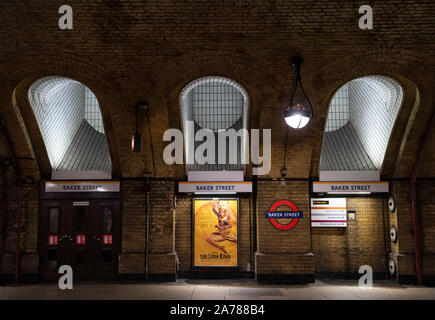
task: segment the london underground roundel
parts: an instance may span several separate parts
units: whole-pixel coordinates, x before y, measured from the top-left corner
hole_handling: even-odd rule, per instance
[[[303,216],[303,212],[300,211],[294,203],[288,200],[279,200],[274,202],[266,213],[266,218],[268,218],[273,226],[278,229],[283,231],[292,229],[297,225],[299,221]],[[292,219],[286,224],[282,224],[277,221],[278,218],[283,218]],[[280,206],[284,206],[291,209],[290,211],[276,211]]]

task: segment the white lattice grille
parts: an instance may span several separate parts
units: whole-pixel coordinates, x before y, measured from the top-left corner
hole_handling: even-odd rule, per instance
[[[210,129],[216,132],[220,129],[227,129],[232,127],[237,121],[241,119],[243,110],[243,96],[239,90],[233,86],[224,82],[214,81],[211,78],[192,89],[192,102],[193,118],[198,124],[202,128]]]
[[[403,91],[399,84],[392,79],[384,76],[367,76],[350,81],[338,90],[332,99],[324,136],[320,166],[320,170],[330,171],[355,170],[377,170],[381,168],[393,126],[400,108],[403,96]]]
[[[98,102],[95,96],[89,88],[85,87],[85,118],[91,126],[99,132],[104,134],[104,128],[101,114]]]
[[[333,98],[331,102],[330,109],[328,115],[326,127],[326,132],[334,131],[344,126],[349,120],[349,95],[348,86],[349,85],[345,84],[337,91]]]
[[[29,99],[40,129],[51,165],[54,170],[111,170],[111,164],[106,141],[104,135],[104,131],[97,99],[89,89],[79,82],[70,79],[58,77],[46,77],[35,82],[29,89]]]
[[[216,149],[216,163],[203,165],[195,164],[186,164],[186,171],[211,170],[243,170],[244,166],[241,162],[241,154],[242,144],[240,140],[235,150],[227,149],[226,153],[229,160],[229,154],[237,154],[237,164],[232,164],[228,161],[224,164],[217,164],[218,143],[217,138],[217,132],[221,129],[233,129],[237,131],[242,128],[246,128],[247,122],[248,95],[244,89],[237,83],[229,79],[221,77],[205,77],[194,81],[187,85],[180,94],[180,101],[184,130],[188,121],[194,121],[194,134],[201,129],[208,129],[213,131],[216,139],[215,143]],[[192,141],[185,129],[186,142],[185,146],[186,150],[186,159],[189,158],[190,152],[194,152],[201,142],[195,142],[193,148],[190,148],[189,142]]]

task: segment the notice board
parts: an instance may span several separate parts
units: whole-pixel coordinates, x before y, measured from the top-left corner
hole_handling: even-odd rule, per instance
[[[311,223],[312,227],[347,227],[347,213],[346,198],[316,198],[311,200]]]

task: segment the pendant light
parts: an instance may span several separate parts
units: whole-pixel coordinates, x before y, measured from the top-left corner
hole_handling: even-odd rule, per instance
[[[284,118],[287,125],[295,129],[299,129],[305,127],[313,117],[313,110],[312,105],[309,98],[303,89],[300,72],[300,68],[303,61],[301,57],[297,56],[292,59],[292,62],[296,69],[295,75],[294,90],[293,90],[290,102],[284,113]]]

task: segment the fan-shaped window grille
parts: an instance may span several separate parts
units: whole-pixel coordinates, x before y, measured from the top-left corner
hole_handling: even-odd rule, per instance
[[[352,171],[379,170],[382,165],[390,136],[393,127],[402,102],[403,92],[401,87],[397,82],[390,78],[382,76],[367,76],[350,81],[339,89],[332,99],[328,115],[323,142],[320,166],[320,171]]]
[[[34,82],[29,91],[29,100],[37,120],[46,148],[52,168],[59,171],[68,170],[77,171],[96,170],[111,171],[111,162],[105,137],[101,114],[96,96],[88,88],[79,82],[70,79],[58,77],[47,77]]]
[[[186,165],[186,171],[240,170],[244,170],[244,166],[241,162],[241,152],[242,144],[239,138],[236,150],[230,150],[229,142],[227,145],[227,162],[224,164],[218,164],[218,139],[217,134],[220,129],[233,129],[237,132],[240,129],[246,129],[247,119],[248,96],[245,90],[237,83],[229,79],[221,77],[205,77],[196,80],[187,85],[182,91],[180,95],[180,101],[183,125],[185,135],[187,135],[186,128],[187,121],[194,121],[194,135],[201,129],[208,129],[214,132],[215,140],[215,155],[216,163],[202,165],[195,163]],[[232,165],[228,159],[231,152],[237,153],[237,163]],[[189,143],[190,139],[186,136],[186,158],[188,158]],[[194,151],[203,142],[195,142]]]
[[[348,84],[346,84],[338,90],[332,99],[328,115],[328,120],[326,126],[326,132],[330,132],[338,129],[342,127],[348,123],[350,114],[349,111],[349,95]]]
[[[98,102],[95,96],[92,92],[91,90],[86,87],[85,88],[85,118],[90,125],[96,130],[99,132],[104,134],[104,128],[102,120],[102,116],[100,110]]]

